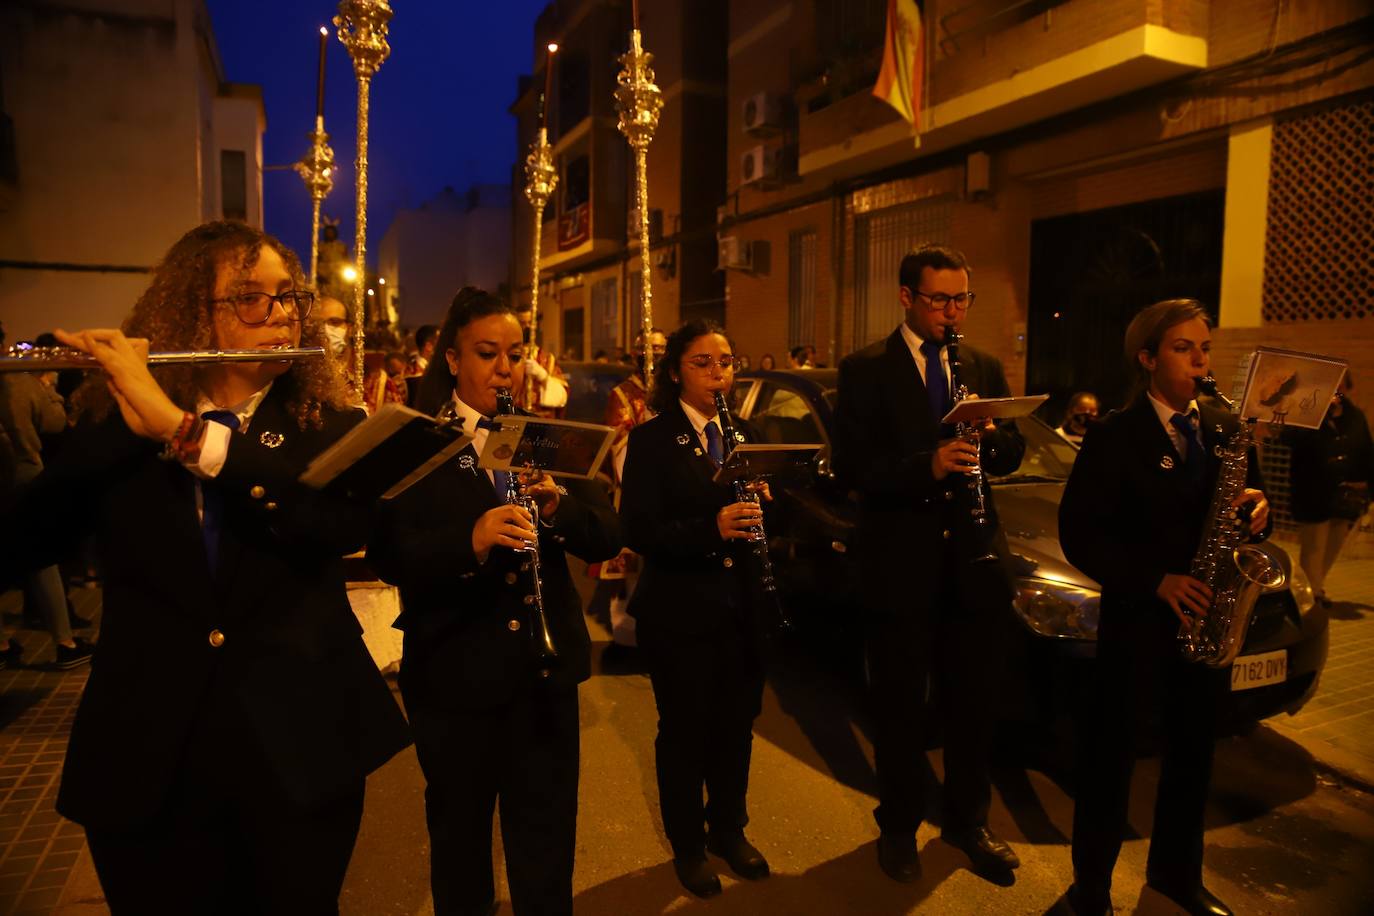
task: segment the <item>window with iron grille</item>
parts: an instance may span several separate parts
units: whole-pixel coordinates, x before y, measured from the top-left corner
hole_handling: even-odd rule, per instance
[[[902,319],[898,277],[901,260],[910,250],[922,243],[949,244],[953,209],[951,198],[938,198],[907,205],[893,207],[859,215],[855,221],[855,316],[854,349],[859,349],[890,334]]]
[[[789,296],[788,348],[814,343],[815,323],[815,304],[817,277],[817,233],[813,230],[792,231],[789,238]]]
[[[611,351],[617,344],[619,318],[617,280],[613,276],[596,282],[591,288],[591,351],[593,355],[599,350]]]
[[[228,220],[247,220],[247,210],[246,153],[239,150],[222,150],[220,166],[222,217]]]

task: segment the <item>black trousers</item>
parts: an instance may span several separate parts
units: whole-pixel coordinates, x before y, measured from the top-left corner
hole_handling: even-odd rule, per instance
[[[704,855],[706,828],[724,833],[742,830],[748,821],[746,802],[754,720],[761,710],[764,672],[756,637],[745,624],[707,636],[691,636],[664,631],[650,622],[640,621],[636,634],[651,680],[659,718],[655,760],[663,826],[675,858]],[[703,807],[703,785],[708,799]]]
[[[1079,787],[1075,806],[1072,851],[1076,883],[1095,895],[1109,893],[1112,873],[1127,827],[1129,798],[1137,730],[1157,716],[1161,721],[1163,742],[1160,779],[1146,870],[1150,878],[1188,886],[1201,883],[1205,806],[1212,768],[1217,702],[1227,688],[1230,672],[1184,662],[1176,646],[1177,617],[1151,600],[1138,607],[1118,606],[1103,610],[1099,629],[1093,710],[1080,738]]]
[[[875,765],[880,799],[874,816],[882,833],[913,835],[928,814],[925,809],[923,776],[927,773],[926,748],[937,715],[941,716],[944,736],[943,753],[945,779],[942,794],[942,826],[945,831],[958,831],[986,825],[991,798],[989,756],[995,731],[1010,628],[1003,609],[969,607],[952,585],[941,593],[930,615],[898,614],[871,620],[866,630],[874,730]],[[935,708],[927,691],[932,685],[940,702]]]
[[[86,828],[88,844],[108,904],[114,916],[281,914],[315,916],[338,913],[338,898],[360,825],[364,800],[364,783],[319,806],[304,808],[285,800],[253,735],[229,700],[211,699],[199,720],[165,807],[148,822],[131,829]]]
[[[480,709],[440,708],[424,697],[404,695],[419,761],[426,779],[426,813],[431,845],[431,886],[437,916],[486,914],[495,894],[491,843],[492,817],[499,802],[500,826],[513,908],[518,916],[571,915],[580,745],[577,688],[536,686],[504,704]]]

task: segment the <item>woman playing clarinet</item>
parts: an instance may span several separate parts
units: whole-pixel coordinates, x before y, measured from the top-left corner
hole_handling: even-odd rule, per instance
[[[405,632],[399,682],[426,782],[426,811],[431,843],[431,884],[436,915],[485,916],[496,908],[491,845],[493,811],[498,802],[512,904],[516,914],[571,914],[579,756],[578,684],[590,676],[590,646],[580,603],[564,558],[570,552],[590,562],[612,558],[621,548],[618,520],[603,489],[593,481],[569,480],[565,489],[541,473],[523,473],[517,483],[477,463],[502,399],[523,388],[523,338],[514,310],[500,299],[469,286],[455,295],[422,382],[417,407],[431,415],[447,407],[474,439],[459,455],[383,506],[368,557],[384,580],[400,587],[404,611],[395,625]],[[513,484],[535,503],[537,517],[507,498]],[[547,631],[554,653],[532,634]],[[537,540],[538,564],[526,548]]]
[[[759,880],[769,874],[768,863],[744,835],[753,720],[759,714],[764,682],[750,529],[763,523],[759,502],[737,500],[731,486],[712,479],[732,444],[724,442],[715,396],[730,391],[736,370],[731,345],[720,328],[705,321],[691,321],[669,336],[664,357],[656,366],[652,402],[658,416],[631,431],[620,507],[629,546],[645,558],[645,567],[630,607],[659,712],[656,765],[662,817],[678,879],[692,893],[703,898],[720,893],[720,881],[706,859],[707,850],[723,858],[740,877]],[[760,484],[760,497],[771,500],[766,485]]]

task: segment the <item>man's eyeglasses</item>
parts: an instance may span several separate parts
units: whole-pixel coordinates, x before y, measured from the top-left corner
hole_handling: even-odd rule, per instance
[[[684,360],[687,364],[700,371],[708,371],[713,364],[717,364],[723,372],[738,368],[739,361],[736,357],[729,355],[723,356],[716,360],[706,354],[701,354]]]
[[[231,305],[239,321],[248,326],[256,326],[268,323],[274,303],[280,305],[287,319],[294,322],[303,322],[308,316],[315,300],[314,293],[303,290],[288,290],[276,295],[272,295],[265,292],[250,292],[211,301],[215,303],[227,303]]]
[[[974,303],[975,293],[971,292],[962,293],[952,296],[942,293],[928,294],[918,290],[912,291],[927,302],[931,310],[938,311],[945,311],[952,303],[959,312],[966,310]]]

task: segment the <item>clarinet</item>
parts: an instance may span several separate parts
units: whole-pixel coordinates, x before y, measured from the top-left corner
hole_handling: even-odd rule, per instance
[[[537,537],[515,551],[526,554],[519,571],[530,574],[534,593],[525,596],[524,603],[530,610],[530,625],[531,641],[537,665],[542,677],[547,677],[558,662],[558,656],[543,602],[539,544]],[[537,529],[539,516],[539,509],[534,499],[520,492],[518,474],[510,472],[506,482],[506,503],[519,506],[528,512]],[[497,389],[497,415],[510,415],[515,412],[512,395],[509,389]]]
[[[964,474],[966,495],[969,505],[969,513],[975,535],[979,542],[987,544],[990,533],[990,523],[985,490],[985,477],[979,460],[978,464]],[[952,325],[946,325],[943,344],[947,350],[952,388],[952,403],[956,405],[969,397],[968,387],[962,383],[958,344],[962,337]],[[980,447],[980,434],[978,429],[971,424],[961,421],[955,425],[955,437],[973,445],[976,450]],[[996,555],[989,549],[975,560],[980,561],[997,560]],[[940,371],[937,365],[934,371]]]
[[[776,625],[780,631],[792,630],[792,623],[783,610],[777,598],[777,588],[768,548],[768,543],[762,520],[758,524],[749,529],[751,549],[759,568],[759,587],[776,610]],[[735,427],[723,391],[713,393],[724,442],[724,458],[728,459],[730,454],[741,439]],[[748,502],[760,506],[760,496],[750,489],[743,479],[737,479],[732,482],[736,502]]]

